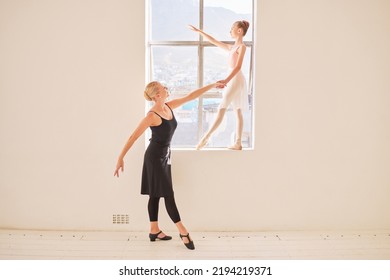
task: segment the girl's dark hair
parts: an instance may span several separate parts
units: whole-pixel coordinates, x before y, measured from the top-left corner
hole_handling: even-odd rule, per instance
[[[245,36],[249,27],[249,25],[250,25],[248,21],[244,20],[240,20],[242,21],[237,21],[236,23],[239,28],[242,28],[243,32],[243,36]]]

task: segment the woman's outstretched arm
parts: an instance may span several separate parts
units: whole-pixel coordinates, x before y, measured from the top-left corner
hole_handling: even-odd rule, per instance
[[[124,171],[124,160],[123,160],[125,156],[129,150],[140,136],[143,134],[148,127],[153,125],[156,121],[155,115],[152,113],[148,113],[142,120],[137,127],[130,136],[128,140],[122,150],[119,156],[114,174],[114,176],[120,177],[119,176],[119,170]]]
[[[223,83],[218,82],[216,83],[210,84],[208,85],[191,92],[185,96],[180,98],[174,99],[166,103],[172,109],[179,107],[185,103],[197,98],[209,90],[215,87],[221,88],[225,87],[225,84]]]

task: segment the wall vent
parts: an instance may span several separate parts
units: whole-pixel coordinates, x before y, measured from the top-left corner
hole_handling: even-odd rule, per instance
[[[127,214],[113,214],[113,218],[112,220],[113,224],[129,224],[129,215]]]

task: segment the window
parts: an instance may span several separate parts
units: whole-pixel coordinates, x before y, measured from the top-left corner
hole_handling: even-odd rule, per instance
[[[243,147],[253,148],[253,121],[252,79],[253,73],[253,12],[254,0],[149,0],[147,10],[147,68],[149,81],[156,80],[169,88],[171,93],[171,98],[182,96],[199,87],[225,78],[228,74],[227,58],[229,53],[216,47],[188,28],[188,24],[199,27],[220,41],[233,44],[234,42],[229,33],[231,26],[235,21],[246,20],[251,24],[243,40],[247,47],[242,69],[248,86],[249,111],[244,111],[244,120]],[[222,90],[214,88],[199,98],[176,109],[175,114],[179,124],[171,144],[173,148],[193,148],[212,123],[215,117],[222,95]],[[208,147],[213,148],[226,147],[234,141],[236,123],[235,114],[229,107],[223,121],[210,140]]]

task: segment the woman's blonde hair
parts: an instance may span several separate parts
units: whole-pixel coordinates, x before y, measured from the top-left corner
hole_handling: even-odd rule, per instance
[[[145,88],[144,92],[144,96],[146,100],[151,101],[152,101],[154,96],[155,96],[159,93],[158,91],[158,87],[160,84],[160,83],[156,81],[151,81],[153,82],[148,83]]]

